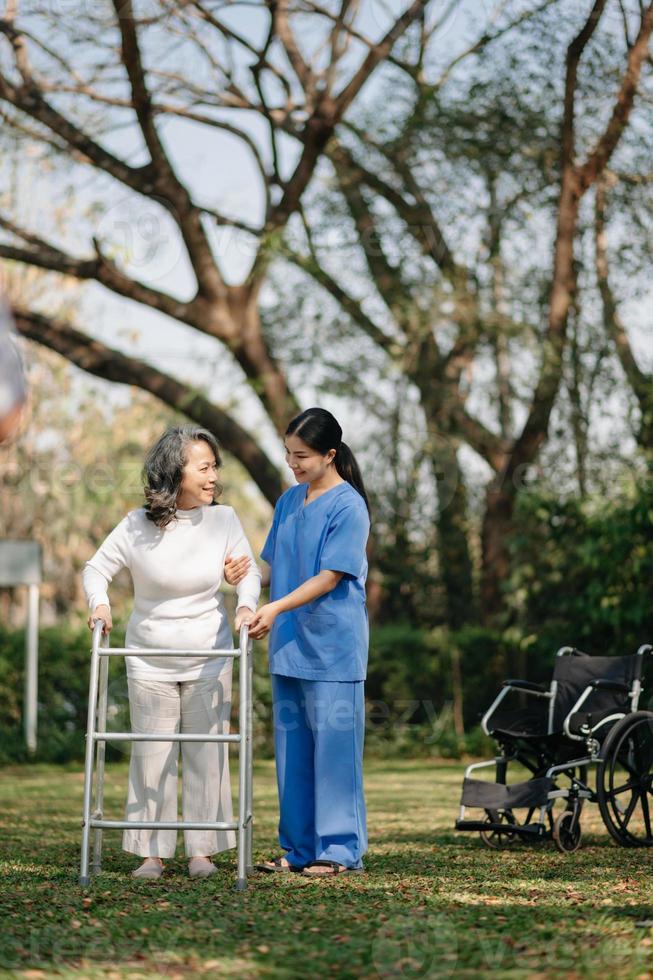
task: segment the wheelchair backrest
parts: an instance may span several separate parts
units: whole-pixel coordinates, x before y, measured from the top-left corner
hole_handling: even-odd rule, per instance
[[[625,684],[630,690],[635,679],[640,679],[642,660],[642,656],[630,655],[618,657],[591,656],[575,650],[570,654],[556,657],[553,678],[557,685],[553,711],[553,732],[561,731],[564,720],[582,693],[594,680],[604,679]],[[630,710],[630,700],[626,693],[599,689],[593,692],[580,710],[587,712],[600,711],[613,708],[617,710]]]

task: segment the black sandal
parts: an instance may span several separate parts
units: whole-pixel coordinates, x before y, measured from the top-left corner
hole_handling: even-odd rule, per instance
[[[319,859],[309,863],[302,871],[303,875],[312,879],[332,877],[341,874],[360,874],[364,873],[364,868],[352,868],[344,867],[338,862],[325,859]],[[307,870],[313,867],[326,867],[331,870],[314,874]]]
[[[259,864],[255,865],[256,870],[268,873],[283,873],[290,872],[299,873],[303,871],[302,867],[285,864],[284,865],[282,857],[278,857],[270,861],[263,862]]]

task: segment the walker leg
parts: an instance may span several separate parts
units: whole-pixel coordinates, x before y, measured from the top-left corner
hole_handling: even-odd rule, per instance
[[[100,740],[97,744],[95,785],[95,798],[94,813],[98,818],[102,818],[103,812],[104,779],[105,769],[106,741]],[[109,665],[108,658],[104,657],[100,659],[99,674],[99,691],[97,732],[106,732],[108,689],[108,673]],[[98,874],[101,869],[103,833],[101,828],[95,828],[93,852],[93,873]]]
[[[248,680],[247,691],[246,738],[246,759],[247,775],[246,786],[247,790],[246,799],[246,873],[250,875],[253,871],[253,734],[253,666],[252,645],[250,640],[247,646],[247,676]]]
[[[99,664],[99,657],[98,650],[102,627],[99,623],[94,630],[90,672],[85,759],[82,835],[80,867],[80,885],[85,886],[90,884],[89,869],[89,851],[91,808],[91,796],[92,792],[94,752],[95,747],[93,735],[95,723],[98,692]]]
[[[247,791],[248,787],[247,768],[247,719],[248,695],[247,691],[248,681],[248,641],[246,627],[240,632],[239,682],[239,772],[238,815],[237,846],[237,875],[236,890],[240,891],[247,888],[246,852],[247,846]]]

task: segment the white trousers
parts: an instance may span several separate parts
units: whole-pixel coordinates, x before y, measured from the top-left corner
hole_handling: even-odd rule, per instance
[[[179,742],[133,742],[131,754],[128,794],[125,819],[143,821],[177,821],[177,784],[179,749],[181,744],[182,768],[182,801],[183,821],[233,821],[227,743]],[[232,660],[217,677],[179,682],[128,679],[132,733],[193,733],[228,734],[231,705]],[[170,858],[175,854],[177,834],[176,830],[136,829],[123,832],[123,849],[137,855]],[[186,856],[207,856],[236,846],[235,831],[183,831]]]

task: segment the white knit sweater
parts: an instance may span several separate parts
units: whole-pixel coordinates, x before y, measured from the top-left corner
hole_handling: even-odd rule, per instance
[[[123,566],[130,570],[134,591],[134,608],[127,627],[126,646],[138,648],[232,649],[233,643],[222,594],[218,591],[223,579],[225,557],[247,555],[253,560],[248,573],[237,587],[238,605],[256,609],[260,593],[260,573],[239,520],[231,507],[220,505],[198,507],[188,511],[177,510],[175,519],[163,530],[147,519],[144,508],[131,512],[118,524],[83,569],[83,584],[91,612],[100,604],[110,605],[107,590],[112,579]],[[140,679],[183,681],[216,675],[226,665],[222,658],[129,657],[126,661],[128,676]]]

